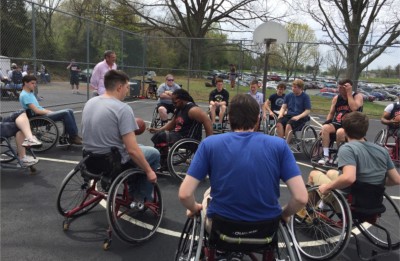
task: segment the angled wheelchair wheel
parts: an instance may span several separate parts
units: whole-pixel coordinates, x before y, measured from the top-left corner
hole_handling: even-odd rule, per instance
[[[321,159],[323,155],[322,139],[320,138],[319,138],[315,140],[311,148],[310,153],[311,162],[314,164],[318,164],[319,159]]]
[[[202,221],[201,215],[190,218],[187,219],[180,237],[178,247],[176,251],[175,257],[174,261],[191,260],[199,260],[202,255],[204,255],[203,250],[204,225]]]
[[[12,146],[10,142],[8,139],[2,138],[1,137],[0,158],[0,163],[8,163],[13,161],[16,160],[17,155],[16,152],[16,148]]]
[[[381,146],[385,146],[386,139],[387,135],[387,129],[381,129],[377,134],[374,139],[374,143],[379,145]]]
[[[294,215],[291,220],[291,230],[293,234],[293,238],[301,254],[313,260],[330,260],[341,254],[346,247],[350,238],[352,224],[352,220],[349,206],[341,193],[334,190],[322,199],[318,193],[318,187],[312,187],[308,189],[309,200],[306,207]]]
[[[311,158],[311,148],[317,138],[317,134],[315,130],[312,126],[308,125],[306,125],[303,129],[301,135],[301,145],[303,153],[307,156],[305,157]]]
[[[296,246],[293,242],[293,238],[287,224],[281,222],[279,223],[278,236],[278,245],[275,250],[275,260],[280,260],[297,261],[301,260],[300,254],[296,247]]]
[[[35,152],[42,152],[46,151],[50,149],[58,142],[59,136],[59,131],[55,122],[49,118],[40,116],[36,117],[30,118],[30,127],[31,125],[32,134],[36,136],[38,140],[42,141],[42,146],[37,148],[33,148],[31,149]]]
[[[59,213],[63,216],[68,217],[77,217],[85,214],[95,207],[104,197],[101,197],[96,190],[97,180],[91,180],[83,178],[80,171],[80,163],[74,169],[69,172],[62,182],[57,198],[57,209]]]
[[[272,127],[269,132],[269,135],[274,136],[279,136],[277,134],[277,130],[276,125]]]
[[[161,126],[161,120],[159,116],[159,114],[157,108],[158,107],[156,107],[153,112],[152,121],[151,119],[150,127],[153,128],[160,128]]]
[[[189,138],[185,138],[178,141],[172,146],[168,153],[167,163],[168,165],[168,169],[171,175],[176,178],[180,181],[182,181],[186,175],[188,169],[196,151],[200,142],[197,140]]]
[[[139,243],[152,237],[155,233],[161,222],[163,215],[163,203],[160,190],[157,184],[153,184],[151,195],[152,198],[147,198],[138,194],[145,189],[138,180],[147,180],[145,173],[140,170],[133,169],[129,169],[118,175],[115,179],[111,186],[107,203],[107,215],[108,221],[112,229],[121,240],[131,244]]]
[[[385,192],[384,194],[383,203],[386,208],[386,211],[380,215],[377,219],[375,223],[380,226],[386,229],[389,233],[391,241],[391,249],[395,250],[400,248],[400,215],[399,204],[396,200],[396,202]],[[380,248],[388,250],[389,246],[386,233],[381,229],[368,223],[369,222],[364,222],[358,226],[360,229],[362,234],[369,239],[369,241]]]

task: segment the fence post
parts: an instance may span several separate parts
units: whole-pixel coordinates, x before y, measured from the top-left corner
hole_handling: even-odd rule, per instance
[[[188,70],[187,87],[187,91],[189,92],[190,75],[191,73],[191,62],[192,62],[191,60],[192,40],[193,39],[189,38],[189,44],[188,61]]]
[[[89,73],[89,69],[90,55],[90,43],[89,45],[90,33],[89,22],[90,21],[86,20],[86,61],[87,67],[86,65],[87,70],[87,74]],[[86,83],[87,89],[87,100],[91,99],[90,98],[90,86],[89,79],[90,78],[86,77],[87,79]]]
[[[36,44],[36,20],[35,9],[35,5],[32,1],[32,55],[34,67],[34,72],[36,78],[37,75],[37,63]],[[35,95],[36,96],[37,96],[38,90],[38,84],[37,84],[34,91]]]

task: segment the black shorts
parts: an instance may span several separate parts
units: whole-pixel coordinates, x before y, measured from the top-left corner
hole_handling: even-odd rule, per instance
[[[79,85],[79,77],[70,77],[70,85]]]
[[[290,115],[286,115],[284,116],[278,120],[278,123],[281,123],[283,126],[285,128],[287,124],[290,124],[292,128],[292,130],[297,131],[301,130],[301,129],[305,124],[306,122],[310,120],[310,119],[308,116],[300,119],[298,121],[294,121],[290,119],[294,116]]]
[[[159,107],[162,106],[166,108],[167,109],[167,113],[173,113],[175,109],[174,105],[173,104],[169,104],[162,103],[158,104],[157,105],[157,111]]]
[[[154,144],[154,145],[165,144],[170,146],[179,140],[183,138],[184,137],[180,134],[173,131],[161,131],[154,134],[151,139]]]
[[[16,118],[18,118],[23,112],[24,114],[24,110],[20,110],[18,111],[13,113],[3,118],[2,119],[0,124],[1,126],[0,132],[1,130],[1,136],[7,138],[15,136],[15,135],[19,130],[15,122]]]
[[[330,123],[334,126],[336,132],[339,128],[342,128],[342,124],[340,123],[334,122]]]

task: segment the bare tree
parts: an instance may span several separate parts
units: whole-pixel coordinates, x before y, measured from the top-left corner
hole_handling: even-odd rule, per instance
[[[344,46],[343,50],[337,49],[346,60],[346,76],[357,82],[360,75],[364,68],[365,68],[385,51],[387,47],[392,46],[396,41],[400,34],[400,1],[396,0],[377,0],[373,1],[365,0],[351,0],[345,1],[333,0],[294,0],[293,8],[296,8],[306,12],[317,22],[321,25],[330,41],[337,47]],[[366,44],[369,48],[363,48]]]
[[[196,69],[200,68],[201,59],[204,47],[204,39],[209,31],[216,30],[224,32],[229,29],[223,29],[220,25],[224,23],[228,25],[230,32],[243,32],[250,31],[247,22],[257,19],[265,22],[268,14],[265,7],[263,6],[264,2],[260,0],[209,0],[197,1],[189,0],[185,1],[179,0],[114,0],[118,3],[125,6],[131,10],[132,14],[141,18],[141,22],[139,25],[139,30],[144,31],[160,31],[169,36],[176,37],[183,37],[197,39],[188,42],[182,39],[181,44],[183,47],[191,50],[192,57],[192,68]]]
[[[311,51],[311,63],[312,71],[313,81],[317,80],[316,79],[316,78],[320,72],[320,68],[324,60],[324,59],[320,52],[316,46],[314,46],[314,47]]]
[[[342,55],[342,52],[339,52],[339,51],[335,49],[328,52],[326,56],[326,60],[329,73],[332,73],[335,78],[336,82],[339,79],[340,75],[344,70],[345,66],[345,60]]]

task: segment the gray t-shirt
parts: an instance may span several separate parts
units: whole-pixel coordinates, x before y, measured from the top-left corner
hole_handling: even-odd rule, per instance
[[[158,87],[157,94],[159,96],[166,91],[169,91],[174,92],[176,90],[181,88],[178,84],[174,83],[171,87],[164,83]],[[159,105],[161,103],[168,104],[172,104],[172,100],[170,99],[165,99],[159,98],[158,101]]]
[[[394,168],[394,165],[389,155],[388,151],[384,148],[370,142],[351,141],[343,145],[339,148],[338,159],[338,167],[341,169],[343,166],[348,165],[356,166],[356,180],[370,184],[379,185],[383,184],[386,176],[387,171]]]
[[[132,108],[128,105],[114,98],[107,98],[102,96],[98,96],[91,99],[86,103],[82,113],[82,125],[83,147],[84,150],[94,153],[103,154],[110,152],[112,147],[117,147],[122,155],[122,163],[127,162],[130,158],[123,144],[122,136],[138,129]]]

